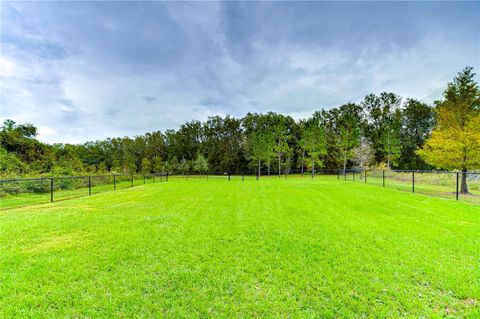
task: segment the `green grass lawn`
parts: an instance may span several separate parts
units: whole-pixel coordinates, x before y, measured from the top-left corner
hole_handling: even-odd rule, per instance
[[[473,205],[403,192],[360,183],[348,183],[324,176],[314,180],[273,178],[260,180],[235,178],[230,182],[224,179],[172,179],[167,183],[150,184],[64,201],[0,211],[0,318],[75,318],[190,317],[391,318],[480,317],[480,208]]]

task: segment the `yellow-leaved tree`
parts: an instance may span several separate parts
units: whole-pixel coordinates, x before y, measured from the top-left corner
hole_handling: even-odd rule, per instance
[[[471,67],[467,67],[455,77],[454,81],[449,84],[443,95],[445,99],[436,102],[436,119],[437,123],[430,137],[426,142],[422,149],[417,150],[417,154],[426,162],[440,169],[456,170],[462,172],[461,185],[461,193],[465,194],[468,193],[467,177],[466,171],[480,168],[480,90],[478,84],[474,79],[475,73],[473,73]]]

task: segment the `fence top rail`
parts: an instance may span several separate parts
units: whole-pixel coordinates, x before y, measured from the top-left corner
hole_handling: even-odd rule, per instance
[[[56,176],[32,178],[22,178],[0,179],[0,183],[24,182],[31,181],[46,181],[62,179],[100,178],[117,177],[126,177],[128,178],[142,176],[146,177],[149,176],[164,176],[168,175],[172,176],[205,175],[220,175],[224,176],[233,175],[257,175],[259,170],[255,170],[241,171],[201,172],[187,172],[183,173],[179,172],[163,172],[148,174],[135,174],[131,175],[121,174],[92,175],[70,176]],[[392,170],[384,169],[386,170],[374,169],[363,169],[359,168],[355,169],[346,169],[340,168],[338,169],[315,169],[314,173],[329,172],[379,172],[408,173],[416,172],[417,173],[442,174],[457,174],[480,175],[480,171],[474,171],[466,172],[426,170]],[[311,170],[287,170],[280,171],[276,170],[269,171],[271,175],[280,174],[304,173],[306,174],[311,173]],[[264,175],[268,172],[263,170],[260,173]]]
[[[30,181],[49,181],[52,179],[70,179],[91,178],[106,177],[121,176],[125,176],[130,177],[130,175],[116,174],[110,174],[106,175],[92,175],[70,176],[53,176],[49,177],[27,178],[22,178],[2,179],[1,178],[0,183],[17,182]]]
[[[429,170],[405,170],[377,169],[362,169],[358,168],[360,169],[347,169],[344,171],[349,172],[357,172],[361,171],[374,172],[381,172],[386,171],[384,172],[405,173],[413,173],[411,172],[420,173],[441,174],[458,174],[456,173],[463,174],[480,174],[480,171],[469,171],[465,172],[457,171],[451,171]],[[340,169],[341,172],[344,169]]]
[[[120,174],[108,174],[104,175],[90,175],[68,176],[52,176],[48,177],[26,178],[18,178],[4,179],[0,179],[0,183],[16,182],[29,181],[36,181],[56,179],[71,179],[86,178],[115,177],[126,177],[131,179],[132,175]],[[133,178],[134,177],[141,177],[146,176],[144,177],[155,176],[164,176],[167,174],[165,173],[161,173],[143,174],[139,173],[141,174],[133,174]]]
[[[0,183],[16,182],[31,181],[49,180],[52,179],[49,177],[44,177],[40,178],[22,178],[4,179],[0,180]]]
[[[404,173],[409,173],[413,172],[418,173],[427,173],[436,174],[449,173],[453,174],[457,173],[452,171],[438,170],[385,170],[389,172]]]

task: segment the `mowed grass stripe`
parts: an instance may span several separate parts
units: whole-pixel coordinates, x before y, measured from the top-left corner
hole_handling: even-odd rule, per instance
[[[281,179],[247,180],[174,180],[168,183],[154,184],[56,203],[0,212],[0,317],[205,317],[361,317],[480,316],[480,211],[475,206],[361,184],[338,181],[331,177],[288,180]]]

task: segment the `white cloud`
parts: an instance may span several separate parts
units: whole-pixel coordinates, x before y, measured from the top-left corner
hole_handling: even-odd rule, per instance
[[[50,142],[79,142],[109,137],[142,134],[149,131],[173,128],[190,119],[204,119],[214,114],[241,116],[248,112],[277,111],[299,118],[308,116],[320,107],[330,107],[351,101],[360,101],[366,94],[393,91],[405,97],[417,97],[429,102],[439,97],[447,82],[466,65],[479,66],[479,39],[465,38],[479,23],[466,19],[449,23],[431,16],[448,16],[449,12],[437,13],[431,10],[429,17],[421,15],[421,26],[408,17],[399,17],[389,30],[378,27],[392,24],[379,12],[373,12],[377,20],[364,23],[366,17],[356,15],[345,16],[334,11],[327,14],[324,7],[341,5],[332,3],[277,4],[273,3],[155,3],[63,3],[56,5],[48,3],[16,3],[2,4],[2,52],[0,58],[1,99],[1,118],[11,118],[18,122],[30,122],[42,128],[40,139]]]
[[[2,77],[14,77],[16,73],[15,71],[16,67],[15,63],[6,57],[0,56],[0,73]]]
[[[39,138],[42,139],[48,138],[48,137],[56,134],[57,132],[53,129],[49,127],[45,126],[38,126],[38,130]]]

